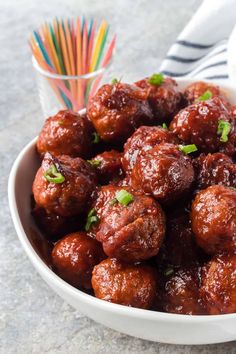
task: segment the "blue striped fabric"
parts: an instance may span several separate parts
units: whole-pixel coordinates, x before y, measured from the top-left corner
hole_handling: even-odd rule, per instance
[[[236,23],[236,0],[204,0],[199,8],[179,36],[177,40],[171,47],[159,70],[167,75],[174,77],[180,77],[215,80],[227,80],[234,69],[236,77],[236,55],[234,48],[234,44],[236,40],[236,31],[233,39],[231,34]],[[230,51],[227,44],[230,43]],[[235,66],[233,70],[230,69]]]
[[[227,62],[227,40],[222,40],[217,43],[207,45],[180,40],[178,40],[170,49],[166,57],[161,66],[160,71],[166,75],[173,77],[183,77],[212,80],[215,79],[228,79]]]

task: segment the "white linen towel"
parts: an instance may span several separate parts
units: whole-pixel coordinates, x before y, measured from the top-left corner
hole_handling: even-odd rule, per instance
[[[204,0],[200,7],[169,50],[159,70],[166,75],[174,77],[182,77],[213,80],[226,80],[230,78],[232,82],[236,84],[236,29],[233,31],[236,21],[236,0]]]

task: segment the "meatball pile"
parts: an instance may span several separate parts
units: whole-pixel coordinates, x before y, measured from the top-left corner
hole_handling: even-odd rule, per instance
[[[195,82],[181,91],[175,81],[158,73],[132,84],[123,83],[117,80],[102,86],[94,96],[90,97],[85,115],[65,110],[46,120],[37,140],[36,148],[41,162],[33,183],[33,204],[32,213],[39,229],[49,244],[51,255],[51,267],[60,277],[73,286],[106,301],[127,306],[186,315],[226,314],[236,312],[236,121],[235,108],[230,105],[224,92],[217,86],[203,82]]]

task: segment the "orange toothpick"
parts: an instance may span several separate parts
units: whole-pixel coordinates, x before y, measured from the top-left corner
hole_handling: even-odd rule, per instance
[[[76,64],[77,74],[79,77],[82,73],[82,58],[81,54],[82,52],[81,33],[81,25],[80,20],[81,19],[77,18],[76,25],[77,25],[76,32],[76,56],[77,60]],[[82,86],[81,81],[82,80],[78,79],[77,88],[77,97],[80,108],[82,105],[83,98],[82,97]]]
[[[69,59],[70,66],[70,70],[69,74],[72,75],[76,75],[76,71],[74,58],[73,53],[72,40],[68,21],[65,21],[64,25],[65,27],[65,35],[67,46],[67,51]],[[75,80],[73,79],[70,80],[71,89],[73,96],[76,98],[77,91],[76,84]]]
[[[56,50],[54,46],[53,42],[49,28],[49,27],[45,22],[44,29],[44,34],[46,39],[48,43],[48,47],[50,48],[51,56],[52,61],[56,69],[56,72],[60,74],[62,73],[61,70],[59,62],[57,55]]]
[[[67,75],[71,75],[71,69],[70,64],[69,57],[67,49],[67,45],[64,32],[62,21],[58,23],[59,30],[59,34],[60,42],[62,50],[63,59],[66,70]]]
[[[103,37],[104,37],[107,26],[107,25],[106,21],[103,20],[99,28],[96,38],[93,52],[92,53],[92,59],[90,68],[90,72],[94,71],[95,69],[101,46]]]

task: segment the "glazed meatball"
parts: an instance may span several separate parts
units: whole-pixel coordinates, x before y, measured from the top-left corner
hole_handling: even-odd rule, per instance
[[[226,102],[226,99],[223,92],[220,90],[219,86],[209,83],[201,81],[197,82],[195,82],[187,86],[184,91],[184,96],[188,103],[189,104],[191,104],[198,100],[199,98],[207,92],[209,92],[211,96],[210,98],[215,97],[219,97]]]
[[[66,217],[46,212],[44,208],[40,208],[36,205],[34,209],[32,210],[32,214],[36,223],[45,236],[48,240],[55,241],[66,234],[70,233],[79,229],[82,225],[80,218],[78,216]]]
[[[201,302],[199,287],[200,287],[200,279],[199,268],[190,268],[182,269],[175,271],[170,275],[167,275],[167,279],[164,286],[163,302],[162,307],[165,312],[180,314],[195,315],[200,315],[205,313],[204,307]]]
[[[113,208],[115,201],[116,192],[122,189],[122,188],[113,184],[111,184],[104,186],[100,186],[93,195],[92,207],[90,211],[97,218],[96,222],[90,224],[87,231],[90,237],[95,238],[96,238],[96,233],[98,232],[100,224],[100,220],[110,212]]]
[[[91,122],[87,118],[69,110],[61,110],[54,116],[50,117],[46,120],[37,140],[37,149],[39,153],[43,156],[46,152],[50,152],[52,154],[56,156],[61,155],[68,155],[74,157],[78,157],[87,158],[91,155],[92,145],[92,133],[93,131]]]
[[[151,78],[147,78],[137,82],[134,84],[136,85],[144,90],[148,93],[148,101],[155,117],[156,124],[157,123],[169,122],[181,107],[181,102],[182,96],[178,89],[176,81],[169,77],[163,78],[163,82],[156,84],[152,84],[152,76]]]
[[[178,146],[176,145],[166,143],[162,143],[147,151],[139,156],[133,169],[131,175],[131,184],[134,189],[141,190],[151,195],[159,201],[166,204],[170,204],[184,195],[190,190],[194,179],[194,171],[190,157],[189,157],[180,151]]]
[[[101,245],[95,240],[89,237],[83,232],[76,232],[66,236],[62,239],[57,242],[53,249],[52,254],[52,260],[54,268],[57,274],[66,281],[72,285],[76,287],[81,287],[87,289],[91,289],[91,283],[92,271],[95,265],[101,262],[105,257]]]
[[[200,291],[201,296],[209,314],[214,315],[232,313],[236,313],[236,253],[232,254],[223,254],[215,256],[207,265],[203,272],[202,279],[202,285]]]
[[[117,199],[121,191],[126,192],[122,187],[111,186],[104,186],[101,190],[95,203],[94,207],[100,220],[96,230],[96,239],[102,243],[104,251],[109,257],[114,257],[126,262],[134,262],[147,259],[157,254],[162,243],[165,233],[165,216],[160,206],[155,200],[150,197],[141,195],[132,195],[132,201],[127,205],[121,204]]]
[[[136,162],[137,158],[142,151],[146,151],[150,149],[163,142],[172,143],[178,143],[177,137],[171,132],[167,129],[165,129],[159,126],[151,126],[153,127],[145,126],[139,127],[127,141],[124,146],[124,155],[122,159],[122,164],[124,169],[127,173],[131,172],[131,171],[134,166]]]
[[[111,85],[107,84],[102,86],[95,95],[88,101],[87,112],[99,135],[104,141],[114,143],[123,143],[135,130],[135,129],[144,124],[150,125],[153,121],[153,116],[147,101],[147,93],[143,90],[135,86],[118,82],[118,83]]]
[[[195,235],[197,244],[210,254],[215,254],[221,251],[231,251],[236,250],[236,189],[231,188],[218,185],[212,186],[198,193],[192,205],[191,219],[192,223],[192,229]]]
[[[170,129],[186,144],[195,144],[200,152],[223,152],[228,155],[233,155],[236,150],[236,141],[235,136],[236,130],[235,119],[230,116],[229,112],[218,97],[205,101],[198,102],[189,106],[182,110],[175,116],[170,125]],[[223,128],[225,129],[223,133]]]
[[[100,184],[107,184],[110,182],[122,179],[122,178],[124,174],[123,173],[121,161],[123,154],[117,151],[113,150],[109,151],[106,151],[102,153],[95,156],[90,162],[96,169]]]
[[[191,222],[189,212],[186,208],[178,208],[177,210],[173,211],[167,215],[167,228],[165,241],[163,246],[160,252],[157,257],[161,254],[161,258],[163,263],[179,267],[187,267],[195,265],[200,264],[205,260],[205,255],[201,249],[196,243],[194,235],[191,228]]]
[[[94,200],[92,206],[96,211],[96,214],[101,221],[102,217],[107,215],[107,213],[111,211],[116,203],[115,197],[117,192],[122,189],[117,186],[110,184],[109,185],[103,186],[100,187],[97,192],[94,196]],[[96,229],[99,228],[97,224]]]
[[[36,250],[37,254],[44,262],[50,269],[52,269],[52,265],[51,254],[53,247],[53,243],[49,240],[48,240],[39,232],[34,227],[30,227],[27,233],[27,236],[34,250]]]
[[[72,158],[65,155],[58,157],[54,157],[50,154],[46,153],[44,158],[33,183],[33,192],[34,198],[38,206],[44,208],[47,213],[53,213],[62,216],[72,216],[81,213],[86,209],[96,185],[96,175],[91,165],[80,158]]]
[[[144,265],[129,265],[122,263],[116,259],[107,259],[94,267],[92,278],[92,286],[96,297],[113,303],[145,309],[150,309],[155,299],[156,285],[156,277],[152,268]]]
[[[222,153],[213,153],[215,154],[202,155],[194,161],[195,168],[196,172],[196,183],[197,189],[203,189],[209,186],[214,185],[220,185],[236,187],[236,166],[230,157]]]
[[[130,189],[133,189],[131,188],[131,184],[130,175],[128,174],[125,176],[126,177],[118,181],[116,185],[122,187],[126,187]]]

